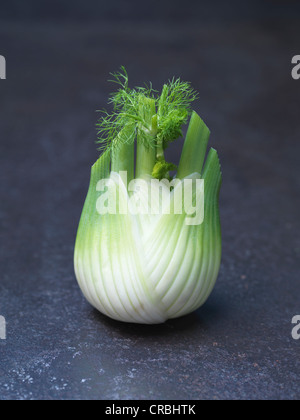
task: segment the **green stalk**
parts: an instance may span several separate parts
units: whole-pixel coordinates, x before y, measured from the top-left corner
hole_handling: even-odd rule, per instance
[[[122,144],[117,147],[112,149],[112,171],[119,173],[120,172],[127,172],[127,182],[130,183],[130,181],[134,179],[134,143],[130,144]]]
[[[203,121],[196,112],[193,112],[191,118],[188,130],[183,149],[177,174],[177,179],[182,179],[191,174],[196,172],[201,174],[206,153],[208,143],[210,135],[210,131]]]
[[[121,172],[127,172],[127,183],[134,179],[134,141],[130,142],[128,139],[134,130],[134,126],[129,126],[124,128],[119,134],[115,140],[114,144],[112,148],[112,154],[111,159],[112,161],[111,166],[111,170],[118,173]]]
[[[163,161],[165,157],[164,152],[163,146],[163,142],[162,141],[158,141],[157,143],[156,158],[157,161]]]
[[[139,179],[146,175],[152,175],[153,169],[155,164],[156,156],[156,151],[154,147],[149,146],[145,145],[138,134],[137,139],[137,147],[136,170],[136,178]]]
[[[136,170],[135,177],[138,179],[148,175],[152,175],[153,170],[156,160],[156,149],[154,144],[154,137],[155,139],[157,128],[152,126],[155,121],[156,110],[155,101],[156,100],[141,96],[139,106],[139,112],[142,118],[147,124],[148,128],[143,127],[139,126],[137,136],[137,147]],[[145,133],[145,128],[149,132]]]

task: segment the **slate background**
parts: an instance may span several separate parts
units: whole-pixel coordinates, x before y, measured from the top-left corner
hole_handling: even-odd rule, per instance
[[[291,78],[291,58],[300,52],[300,7],[297,1],[167,1],[72,1],[13,1],[0,5],[0,53],[7,58],[7,81],[0,81],[0,311],[7,321],[7,339],[0,342],[0,399],[185,399],[299,399],[300,342],[291,339],[292,317],[300,312],[299,255],[299,128],[300,82]],[[111,87],[107,82],[109,72],[118,69],[121,64],[126,66],[134,86],[149,80],[157,87],[174,75],[190,81],[201,95],[196,108],[212,130],[211,145],[219,151],[224,177],[221,199],[221,212],[223,231],[223,261],[217,286],[206,305],[190,316],[153,327],[120,324],[104,317],[91,308],[81,295],[73,273],[73,250],[77,226],[88,185],[90,168],[98,156],[94,145],[96,109],[104,107]],[[182,141],[170,153],[170,157],[178,161]]]

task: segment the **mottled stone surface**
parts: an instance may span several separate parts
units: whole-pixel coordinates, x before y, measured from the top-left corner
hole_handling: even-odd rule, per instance
[[[0,340],[0,399],[298,399],[300,395],[300,342],[291,339],[292,317],[300,313],[299,244],[299,128],[300,82],[291,78],[291,59],[299,50],[299,7],[293,2],[264,2],[245,13],[203,18],[200,7],[181,21],[178,15],[153,22],[149,18],[139,23],[129,16],[109,20],[109,13],[97,22],[79,18],[59,20],[0,21],[0,53],[7,58],[7,80],[0,83],[0,312],[7,320],[7,340]],[[154,327],[119,324],[94,311],[83,298],[74,278],[72,258],[76,231],[89,180],[90,167],[97,158],[94,124],[97,116],[94,111],[105,106],[111,86],[107,84],[108,73],[122,64],[126,66],[134,85],[151,79],[156,87],[174,75],[190,80],[201,95],[196,108],[212,130],[211,145],[219,151],[224,178],[221,200],[221,211],[223,230],[223,261],[217,286],[205,306],[190,316]],[[178,160],[182,141],[168,155]]]

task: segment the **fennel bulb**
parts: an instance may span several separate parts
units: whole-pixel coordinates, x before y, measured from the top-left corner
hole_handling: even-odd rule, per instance
[[[160,95],[150,87],[129,89],[127,71],[123,67],[121,72],[113,75],[120,89],[109,97],[114,109],[111,114],[104,112],[98,124],[102,155],[92,168],[90,184],[79,226],[75,248],[75,272],[80,288],[89,302],[102,313],[116,320],[133,323],[156,324],[191,313],[204,304],[214,288],[221,262],[221,234],[219,212],[219,193],[221,185],[221,172],[217,152],[211,148],[204,164],[210,132],[199,116],[191,110],[191,104],[198,96],[188,83],[174,79],[164,86]],[[181,127],[191,119],[178,168],[165,161],[164,151],[172,142],[182,135]],[[170,171],[176,171],[175,178],[170,175]]]

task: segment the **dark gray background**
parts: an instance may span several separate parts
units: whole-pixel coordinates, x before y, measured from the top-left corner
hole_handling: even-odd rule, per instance
[[[300,342],[291,339],[292,317],[300,312],[299,255],[299,130],[300,82],[291,78],[291,58],[300,52],[300,9],[297,1],[159,1],[14,1],[0,5],[0,53],[7,58],[7,81],[0,80],[0,312],[7,319],[7,341],[0,341],[0,399],[299,399]],[[92,309],[82,296],[75,280],[72,259],[77,226],[88,185],[90,168],[98,156],[94,143],[96,110],[105,106],[111,87],[107,82],[109,72],[118,69],[120,65],[126,65],[133,86],[151,80],[157,88],[174,75],[190,81],[201,95],[195,107],[212,130],[211,145],[219,151],[224,178],[221,200],[221,212],[223,231],[223,260],[218,283],[207,304],[193,315],[158,326],[125,325],[109,320]],[[175,161],[179,158],[182,141],[169,154]]]

